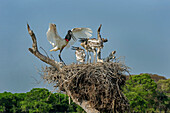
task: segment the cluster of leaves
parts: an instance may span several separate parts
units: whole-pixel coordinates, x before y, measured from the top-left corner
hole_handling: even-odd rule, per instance
[[[30,92],[24,93],[17,93],[13,94],[9,92],[0,93],[0,112],[7,112],[5,113],[15,112],[19,113],[20,112],[31,112],[29,113],[38,112],[44,113],[53,112],[83,112],[83,109],[74,103],[72,101],[70,105],[68,101],[68,96],[58,93],[50,93],[47,89],[43,88],[33,88]]]
[[[23,100],[26,95],[25,93],[19,93],[13,94],[9,92],[3,92],[5,93],[0,93],[0,112],[8,112],[6,113],[11,112],[18,112],[16,111],[21,112],[21,109],[19,108],[20,104],[19,102]]]
[[[157,83],[158,91],[163,92],[168,94],[170,94],[170,79],[166,79],[168,80],[159,80]],[[170,95],[169,95],[169,96],[170,96]]]
[[[130,103],[130,111],[133,112],[144,112],[149,111],[154,112],[157,110],[162,111],[162,110],[166,111],[169,109],[170,99],[166,94],[167,93],[163,92],[161,88],[157,88],[157,84],[161,86],[164,82],[165,83],[167,84],[162,88],[167,89],[163,91],[165,91],[169,90],[168,87],[169,89],[170,82],[167,80],[163,80],[163,82],[162,84],[162,79],[161,81],[156,83],[151,77],[149,74],[142,74],[138,75],[134,75],[129,78],[130,79],[126,81],[126,85],[123,89],[125,95],[128,99]]]

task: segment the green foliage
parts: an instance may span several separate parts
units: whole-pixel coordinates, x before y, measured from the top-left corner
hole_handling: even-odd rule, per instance
[[[0,111],[4,112],[5,111],[9,112],[10,110],[6,109],[6,107],[10,108],[11,110],[12,107],[12,93],[6,92],[2,93],[4,94],[0,94]]]
[[[150,108],[154,108],[155,107],[154,104],[155,103],[154,100],[156,96],[156,90],[157,86],[156,84],[151,78],[148,74],[143,74],[141,75],[137,75],[131,76],[129,80],[127,80],[126,85],[127,86],[123,88],[124,90],[124,92],[126,96],[130,102],[131,111],[140,112],[145,112],[147,108],[147,111],[154,111],[154,109],[150,109]]]
[[[165,110],[163,111],[168,111],[166,110],[170,109],[170,95],[169,97],[170,93],[170,79],[166,79],[168,80],[159,80],[157,83],[158,88],[157,89],[157,102],[156,103],[160,111]]]
[[[53,103],[54,107],[54,111],[64,112],[68,110],[69,108],[68,100],[68,96],[67,96],[63,94],[56,93],[54,94],[57,100]]]
[[[24,93],[17,93],[13,94],[9,92],[0,93],[0,112],[13,113],[30,112],[28,113],[42,112],[40,113],[57,112],[82,112],[83,110],[83,109],[71,101],[71,103],[69,106],[68,98],[69,97],[64,94],[56,93],[50,93],[47,89],[43,88],[33,88],[30,92]]]
[[[168,111],[166,110],[170,109],[170,105],[169,107],[170,103],[170,98],[166,95],[164,94],[166,93],[161,92],[157,92],[157,99],[156,103],[158,107],[159,111],[163,111],[161,110]]]
[[[156,82],[160,80],[165,80],[167,79],[163,76],[159,76],[161,75],[147,73],[147,74],[151,76],[152,79]]]
[[[20,105],[20,103],[19,102],[24,99],[25,95],[24,93],[19,93],[13,94],[9,92],[3,92],[5,93],[0,93],[0,112],[8,112],[6,113],[10,112],[14,112],[13,113],[17,112],[21,112]]]
[[[76,111],[79,113],[85,113],[84,109],[83,109],[79,106],[77,106]]]
[[[21,103],[21,108],[23,112],[49,112],[49,111],[54,109],[53,106],[54,108],[53,103],[54,105],[57,100],[53,94],[52,93],[50,97],[49,94],[50,96],[50,92],[47,89],[43,88],[35,88],[30,91],[31,92],[26,93],[26,97],[25,97],[24,101],[19,102]]]
[[[168,80],[160,80],[157,82],[158,90],[158,91],[166,93],[170,93],[170,79],[166,79]]]

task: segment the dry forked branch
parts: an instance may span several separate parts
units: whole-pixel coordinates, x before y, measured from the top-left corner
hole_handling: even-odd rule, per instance
[[[97,33],[98,41],[99,39],[102,46],[103,48],[103,42],[105,39],[102,40],[100,33],[101,28],[102,24],[101,23],[97,31],[98,35]],[[101,58],[101,48],[98,48],[97,51],[97,63]],[[107,39],[106,38],[106,40],[107,40]]]
[[[29,48],[29,51],[37,57],[42,61],[54,67],[58,70],[60,70],[61,69],[59,65],[56,61],[51,59],[48,57],[47,57],[39,52],[38,48],[37,43],[36,37],[34,33],[30,28],[29,24],[27,24],[27,28],[29,33],[31,37],[33,42],[32,47],[33,48]]]
[[[98,38],[98,39],[102,39],[101,38],[100,32],[102,24],[101,23],[97,31],[98,35],[97,34]]]

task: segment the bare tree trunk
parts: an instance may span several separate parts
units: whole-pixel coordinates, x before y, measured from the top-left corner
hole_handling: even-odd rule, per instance
[[[70,91],[67,91],[67,94],[72,98],[73,102],[74,102],[78,105],[82,107],[87,113],[99,113],[99,111],[95,109],[90,106],[88,101],[82,101],[81,103],[77,101],[79,100],[77,99],[72,96]]]

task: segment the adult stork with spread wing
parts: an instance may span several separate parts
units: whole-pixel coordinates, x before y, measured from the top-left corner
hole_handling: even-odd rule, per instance
[[[51,24],[50,23],[49,28],[47,32],[47,38],[50,43],[54,48],[49,51],[55,51],[60,50],[60,52],[58,56],[59,56],[60,61],[64,63],[65,64],[62,59],[61,57],[61,53],[63,49],[67,46],[74,44],[75,41],[79,38],[88,38],[92,36],[92,30],[89,28],[73,28],[72,30],[68,30],[67,34],[63,40],[59,35],[57,31],[56,26],[55,24]],[[69,42],[71,41],[72,38],[73,40],[72,42],[74,43]]]

